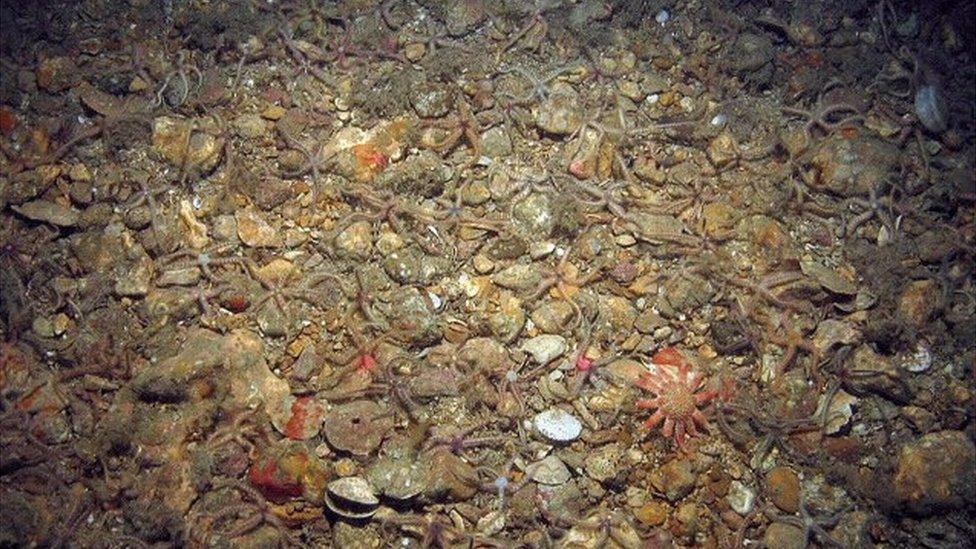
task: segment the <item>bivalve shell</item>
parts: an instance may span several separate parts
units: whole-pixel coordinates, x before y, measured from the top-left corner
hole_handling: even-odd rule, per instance
[[[324,500],[327,507],[340,516],[353,519],[361,519],[370,517],[376,512],[379,502],[374,490],[368,481],[360,477],[345,477],[333,481],[328,484]]]

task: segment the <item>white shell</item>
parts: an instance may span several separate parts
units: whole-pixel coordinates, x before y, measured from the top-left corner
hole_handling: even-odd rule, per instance
[[[328,484],[328,490],[330,494],[353,503],[365,506],[374,506],[379,504],[379,501],[375,494],[373,489],[369,482],[360,477],[345,477],[333,481]]]
[[[536,415],[533,420],[533,424],[536,430],[544,437],[552,442],[564,443],[573,441],[579,437],[582,431],[582,423],[573,415],[559,408],[551,408]]]

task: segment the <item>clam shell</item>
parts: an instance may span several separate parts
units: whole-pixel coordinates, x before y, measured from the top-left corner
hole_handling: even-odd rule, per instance
[[[328,484],[324,500],[326,506],[338,515],[348,518],[368,518],[376,512],[379,502],[374,490],[368,481],[360,477],[345,477],[333,481]]]

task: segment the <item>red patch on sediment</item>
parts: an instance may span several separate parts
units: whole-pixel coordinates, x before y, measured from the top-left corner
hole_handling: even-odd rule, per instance
[[[0,109],[0,131],[4,134],[8,134],[14,130],[18,123],[15,113],[9,108],[3,105]]]
[[[378,362],[376,358],[371,354],[365,354],[360,357],[359,362],[360,362],[359,367],[361,370],[372,371],[377,366]]]
[[[305,426],[308,419],[310,406],[313,400],[311,396],[304,396],[296,399],[291,408],[291,416],[286,425],[284,433],[287,437],[296,440],[301,440],[305,438],[304,433]]]
[[[301,496],[303,491],[302,486],[299,482],[291,481],[285,478],[279,468],[277,461],[273,458],[267,458],[262,467],[259,463],[253,464],[249,472],[249,479],[252,485],[262,492],[267,498],[273,501],[282,501],[291,498]]]

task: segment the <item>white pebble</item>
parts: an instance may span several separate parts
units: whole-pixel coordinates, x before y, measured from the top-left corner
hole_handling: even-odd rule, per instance
[[[539,433],[551,442],[563,443],[570,442],[578,438],[582,431],[582,423],[573,415],[559,408],[551,408],[536,415],[533,420],[534,427]]]

